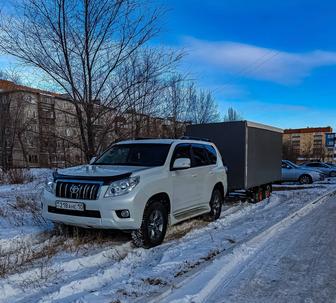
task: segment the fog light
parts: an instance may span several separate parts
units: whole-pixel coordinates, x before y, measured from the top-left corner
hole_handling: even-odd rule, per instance
[[[129,210],[123,209],[125,210],[117,210],[116,213],[119,218],[130,218],[130,214]]]

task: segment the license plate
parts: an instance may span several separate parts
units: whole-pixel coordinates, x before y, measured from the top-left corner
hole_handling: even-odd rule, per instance
[[[56,201],[56,208],[60,209],[73,210],[79,211],[83,211],[85,210],[85,206],[84,203],[74,202],[60,201]]]

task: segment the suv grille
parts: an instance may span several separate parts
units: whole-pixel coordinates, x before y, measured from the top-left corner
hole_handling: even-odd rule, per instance
[[[61,181],[57,181],[56,186],[56,195],[57,197],[73,199],[94,200],[96,200],[99,192],[100,187],[100,183],[91,183],[73,182]]]

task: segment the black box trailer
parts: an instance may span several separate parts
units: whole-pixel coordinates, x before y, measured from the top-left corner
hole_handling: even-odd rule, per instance
[[[207,124],[191,125],[187,126],[186,135],[192,137],[206,138],[215,143],[221,154],[224,164],[228,169],[228,185],[229,191],[244,190],[252,194],[255,200],[260,200],[262,196],[269,195],[272,183],[281,180],[282,141],[282,135],[283,131],[281,129],[261,124],[247,121],[234,121],[230,122],[214,123]]]

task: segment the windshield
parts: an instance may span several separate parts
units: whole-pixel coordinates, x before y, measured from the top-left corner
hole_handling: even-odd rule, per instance
[[[301,168],[299,166],[288,160],[286,161],[285,162],[285,163],[295,168]]]
[[[94,162],[94,165],[114,165],[137,166],[148,166],[146,167],[160,166],[164,165],[166,158],[170,148],[170,144],[119,144],[115,145]]]

